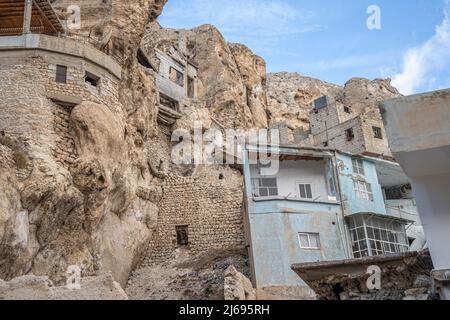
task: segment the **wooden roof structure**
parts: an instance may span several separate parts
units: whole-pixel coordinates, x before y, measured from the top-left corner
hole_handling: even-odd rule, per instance
[[[51,35],[54,35],[65,32],[65,29],[49,1],[50,0],[0,0],[0,35],[20,35],[26,33],[39,33]],[[31,13],[26,9],[31,9]]]

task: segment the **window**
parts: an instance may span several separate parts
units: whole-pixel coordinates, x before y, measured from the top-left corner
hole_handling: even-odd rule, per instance
[[[180,246],[186,246],[189,244],[188,233],[188,226],[176,226],[177,244]]]
[[[170,80],[174,82],[179,85],[179,86],[184,87],[184,74],[176,69],[172,67],[170,67]]]
[[[55,81],[58,83],[67,83],[67,68],[66,66],[58,65],[56,67],[56,76]]]
[[[320,250],[321,248],[320,239],[320,235],[317,233],[299,233],[300,248],[305,249],[311,249]]]
[[[254,196],[258,198],[259,197],[267,197],[278,196],[277,178],[260,178],[254,180]]]
[[[400,222],[393,220],[385,219],[377,217],[365,216],[357,216],[359,217],[354,217],[349,220],[349,229],[352,243],[353,251],[355,258],[380,255],[401,253],[409,250],[408,239],[406,233],[405,226]]]
[[[189,77],[188,78],[187,94],[189,98],[194,98],[195,96],[195,83],[193,78]]]
[[[97,76],[89,72],[86,72],[85,75],[85,82],[89,84],[94,87],[97,87],[99,85],[100,81],[100,77]]]
[[[360,181],[354,181],[354,187],[356,195],[359,199],[361,199],[371,201],[373,202],[374,200],[372,189],[371,185],[368,183]]]
[[[143,49],[138,49],[137,54],[137,59],[139,64],[146,68],[153,68],[150,62],[145,54],[142,50]]]
[[[344,112],[350,114],[351,114],[351,108],[347,106],[344,106]]]
[[[353,128],[351,128],[345,131],[346,133],[346,135],[347,141],[351,141],[354,140],[355,137]]]
[[[374,133],[374,137],[377,139],[383,139],[383,136],[382,131],[380,127],[372,127]]]
[[[364,176],[365,174],[364,168],[364,164],[363,160],[357,159],[352,159],[353,168],[353,172],[356,174],[358,174]]]
[[[159,101],[162,106],[166,107],[175,111],[179,111],[178,110],[179,105],[177,101],[161,93],[159,95]]]
[[[312,192],[312,188],[311,184],[299,184],[299,190],[300,198],[305,199],[312,199],[313,197]]]

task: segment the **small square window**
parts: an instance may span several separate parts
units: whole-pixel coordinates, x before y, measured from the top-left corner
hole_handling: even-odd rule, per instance
[[[98,86],[100,83],[100,77],[97,76],[91,73],[86,71],[85,76],[85,82],[89,84],[94,87],[98,87]]]
[[[312,192],[312,188],[311,184],[299,184],[299,190],[300,198],[305,199],[312,199],[313,197]]]
[[[356,195],[359,199],[367,200],[373,202],[374,198],[372,189],[371,184],[365,182],[359,181],[354,181],[354,187]]]
[[[170,67],[170,80],[174,82],[178,85],[182,87],[184,87],[184,74],[178,70],[172,67]]]
[[[180,246],[186,246],[189,244],[188,231],[188,226],[176,226],[177,244]]]
[[[319,250],[321,249],[320,236],[318,233],[299,233],[299,237],[300,247],[303,249],[310,249]]]
[[[58,65],[56,67],[56,76],[55,81],[58,83],[63,83],[63,84],[67,83],[67,68],[66,66]]]
[[[277,179],[275,178],[261,178],[257,179],[254,179],[253,183],[254,185],[254,195],[256,198],[267,197],[271,197],[278,196],[278,192]]]
[[[377,139],[383,139],[382,129],[379,127],[372,127],[374,133],[374,137]]]
[[[351,141],[354,140],[355,137],[353,128],[349,128],[351,129],[348,129],[344,132],[346,132],[346,135],[347,141]]]
[[[350,112],[352,112],[350,107],[346,106],[344,106],[344,112],[350,114],[352,113]]]

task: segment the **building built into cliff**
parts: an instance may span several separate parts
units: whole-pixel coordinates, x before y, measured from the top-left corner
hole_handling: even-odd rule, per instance
[[[409,250],[412,239],[408,239],[406,228],[416,223],[417,219],[415,208],[409,212],[405,210],[392,210],[391,200],[386,199],[385,190],[393,186],[407,184],[408,180],[397,163],[375,158],[354,155],[329,149],[283,147],[268,147],[247,145],[245,153],[244,169],[245,185],[245,227],[253,280],[257,288],[272,287],[292,287],[306,285],[291,269],[291,264],[303,262],[333,261],[381,255],[399,254]],[[261,151],[277,155],[279,160],[279,170],[277,174],[266,175],[263,165],[257,159]]]
[[[0,126],[4,132],[12,136],[37,136],[46,132],[33,132],[34,127],[29,125],[34,121],[43,123],[50,122],[45,126],[49,131],[49,136],[55,136],[54,140],[46,144],[42,148],[51,148],[56,161],[66,167],[75,161],[77,154],[70,130],[69,119],[71,111],[75,106],[86,100],[106,104],[119,110],[119,84],[122,77],[122,68],[118,61],[87,42],[81,42],[66,36],[66,26],[58,17],[48,0],[33,1],[23,0],[14,1],[2,1],[0,9],[0,46],[2,97],[6,102],[4,111],[0,115]],[[13,119],[9,118],[7,109],[14,106],[17,117]],[[34,96],[38,92],[48,99],[37,101]]]
[[[390,151],[388,142],[382,119],[377,119],[374,117],[369,118],[354,111],[351,106],[344,105],[338,101],[331,101],[329,97],[324,96],[314,101],[312,110],[310,114],[310,128],[312,136],[313,144],[318,147],[331,148],[351,153],[372,156],[388,158],[392,159],[392,155]]]

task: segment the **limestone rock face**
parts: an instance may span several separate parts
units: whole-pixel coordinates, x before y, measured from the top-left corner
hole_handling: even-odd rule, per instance
[[[75,27],[70,29],[70,35],[76,38],[80,38],[93,44],[99,49],[125,60],[128,59],[127,55],[134,50],[136,50],[141,40],[147,22],[154,20],[159,16],[167,0],[134,0],[130,1],[114,0],[56,0],[52,2],[54,6],[60,13],[61,19],[65,20],[71,16],[73,6],[78,6],[81,10],[80,27]]]
[[[51,76],[48,62],[41,56],[0,64],[0,81],[3,85],[0,95],[0,278],[7,280],[27,274],[47,276],[57,285],[64,284],[68,267],[74,265],[80,266],[83,278],[110,271],[115,280],[124,284],[144,252],[156,226],[158,211],[158,199],[141,190],[158,190],[162,182],[153,175],[149,163],[152,139],[157,133],[154,79],[138,64],[136,56],[146,24],[157,17],[166,1],[155,0],[137,1],[55,1],[56,5],[61,8],[71,5],[80,5],[82,16],[82,28],[76,32],[72,32],[68,35],[83,42],[80,36],[90,36],[87,41],[114,58],[122,67],[122,80],[102,79],[102,94],[106,95],[112,87],[117,91],[110,93],[106,100],[93,98],[82,91],[85,83],[69,94],[83,97],[83,101],[75,106],[66,107],[58,105],[45,95]]]
[[[381,119],[378,106],[378,103],[382,101],[391,99],[401,96],[397,89],[390,85],[390,79],[376,79],[372,81],[362,78],[352,78],[345,84],[344,89],[338,98],[339,101],[346,105],[348,105],[359,114],[361,114],[370,119]]]
[[[250,280],[241,273],[237,271],[234,266],[229,266],[225,272],[224,288],[224,292],[225,300],[238,300],[242,301],[247,300],[256,300],[256,291],[253,287]]]
[[[268,75],[267,84],[268,106],[270,113],[270,122],[286,122],[289,127],[296,128],[302,127],[309,129],[309,114],[311,110],[313,101],[318,98],[325,95],[344,104],[352,107],[356,114],[360,114],[367,118],[381,120],[377,104],[381,101],[394,98],[400,96],[399,92],[395,88],[391,86],[389,79],[377,79],[372,81],[367,79],[359,78],[355,78],[351,79],[342,87],[322,81],[317,79],[306,77],[296,73],[274,73]]]

